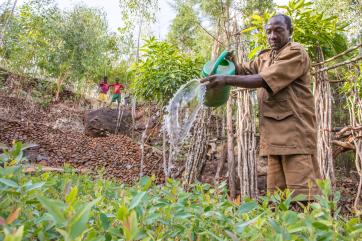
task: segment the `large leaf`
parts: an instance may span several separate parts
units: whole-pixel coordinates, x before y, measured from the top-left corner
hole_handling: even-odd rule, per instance
[[[107,230],[109,228],[110,224],[110,220],[108,216],[106,214],[102,213],[101,212],[100,217],[101,223],[104,230]]]
[[[241,214],[246,213],[251,211],[255,209],[258,205],[256,201],[252,201],[244,203],[239,207],[238,212]]]
[[[98,198],[87,204],[79,211],[78,210],[75,216],[70,223],[70,230],[69,235],[72,240],[73,240],[80,235],[86,230],[86,226],[88,222],[90,216],[90,212],[91,208],[101,199]]]
[[[30,183],[25,185],[25,189],[27,192],[31,191],[35,189],[42,188],[40,187],[44,186],[45,182],[39,182],[34,184]]]
[[[0,179],[0,183],[2,183],[6,185],[7,186],[15,188],[18,188],[19,186],[17,183],[9,179],[1,178]]]
[[[49,213],[53,218],[57,225],[58,226],[63,226],[66,221],[66,219],[64,215],[64,210],[65,206],[64,202],[63,202],[59,200],[49,199],[45,197],[41,197],[41,196],[37,198],[42,205]]]
[[[132,200],[130,205],[129,210],[131,210],[138,206],[146,194],[146,192],[141,192],[137,194]]]

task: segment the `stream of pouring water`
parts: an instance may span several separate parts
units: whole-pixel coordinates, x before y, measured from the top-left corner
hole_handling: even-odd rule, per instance
[[[166,109],[166,113],[164,121],[164,127],[168,133],[170,146],[171,145],[175,151],[178,147],[189,133],[194,121],[195,121],[198,113],[203,107],[204,98],[206,90],[205,85],[201,84],[198,79],[194,79],[180,87],[173,97],[170,101]]]

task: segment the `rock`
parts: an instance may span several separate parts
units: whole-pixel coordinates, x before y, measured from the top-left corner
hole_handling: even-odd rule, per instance
[[[120,115],[120,122],[117,134],[131,135],[132,125],[132,116],[130,107],[121,106],[120,112],[116,109],[110,109],[106,108],[90,111],[85,113],[83,120],[84,128],[84,133],[89,136],[96,137],[102,137],[107,136],[111,133],[115,133],[117,122],[118,115]],[[147,129],[145,128],[151,129],[155,127],[157,123],[158,118],[158,114],[153,115],[150,119],[142,120],[146,118],[142,118],[145,114],[145,112],[141,110],[136,113],[135,118],[135,130],[141,131]]]
[[[117,109],[108,109],[104,108],[100,109],[91,111],[85,113],[84,118],[84,133],[89,136],[96,137],[102,137],[106,136],[110,133],[115,133],[117,123],[118,113]],[[132,118],[131,111],[128,107],[121,110],[120,116],[121,114],[121,119],[118,131],[118,133],[123,134],[129,134],[132,126]]]

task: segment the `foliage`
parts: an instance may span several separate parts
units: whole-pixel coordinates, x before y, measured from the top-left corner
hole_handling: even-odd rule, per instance
[[[122,49],[128,54],[130,58],[134,55],[136,55],[136,61],[138,61],[139,55],[139,48],[141,40],[142,33],[146,32],[151,29],[144,27],[156,21],[155,14],[158,9],[158,0],[146,0],[142,1],[134,0],[119,0],[121,10],[122,26],[118,29],[120,33],[121,39]],[[136,36],[133,35],[137,32]]]
[[[317,8],[324,12],[328,16],[338,16],[339,19],[349,24],[346,30],[348,32],[348,36],[350,40],[358,40],[362,35],[361,24],[362,26],[362,5],[360,1],[352,0],[341,0],[337,1],[321,0],[316,0],[315,3]]]
[[[342,34],[346,25],[342,23],[336,16],[326,17],[323,12],[321,12],[317,9],[313,8],[313,3],[302,0],[291,0],[287,6],[279,6],[279,8],[285,9],[287,15],[291,17],[294,29],[293,36],[293,40],[302,44],[305,46],[310,56],[313,58],[315,57],[315,49],[318,44],[322,47],[325,57],[330,57],[346,49],[347,47],[347,42],[345,38]],[[254,40],[254,50],[251,57],[254,57],[257,51],[267,47],[267,40],[264,28],[268,20],[274,14],[266,13],[262,16],[258,15],[252,15],[252,27],[244,30],[243,33],[251,32],[251,35],[255,33]]]
[[[173,45],[165,41],[158,41],[154,38],[149,38],[141,49],[143,54],[141,60],[132,67],[133,78],[131,84],[131,89],[136,96],[142,99],[150,101],[154,100],[163,105],[176,91],[180,86],[190,80],[199,76],[201,68],[201,62],[199,58],[193,59],[189,55],[182,53]]]
[[[43,173],[39,172],[34,175],[25,175],[20,165],[7,165],[12,160],[8,160],[0,170],[0,239],[5,240],[159,240],[360,240],[362,236],[362,226],[358,217],[346,220],[340,216],[337,205],[339,194],[330,199],[331,188],[328,182],[318,182],[323,193],[316,202],[305,207],[301,213],[291,210],[292,202],[298,200],[299,196],[292,198],[290,191],[276,195],[263,197],[258,201],[246,199],[241,203],[237,200],[233,201],[228,200],[226,187],[224,183],[214,188],[206,184],[194,184],[190,191],[185,191],[176,180],[168,179],[163,186],[153,185],[153,178],[145,177],[137,184],[131,187],[127,187],[114,182],[77,175],[69,169],[62,174]],[[19,152],[14,152],[12,158],[18,159]],[[14,148],[19,151],[19,144]]]
[[[344,94],[345,95],[347,99],[348,99],[354,96],[350,93],[358,93],[360,94],[360,98],[362,98],[362,74],[361,76],[362,63],[359,63],[349,66],[348,70],[344,70],[344,72],[342,72],[344,79],[347,80],[340,88],[340,92]]]
[[[0,47],[0,53],[10,70],[27,74],[39,76],[53,77],[58,80],[60,84],[64,83],[80,82],[89,84],[93,82],[98,81],[100,77],[114,68],[114,64],[119,58],[117,42],[118,40],[114,34],[109,34],[104,14],[101,10],[85,7],[80,5],[69,11],[61,11],[52,0],[35,0],[24,3],[14,15],[3,40],[3,46]]]
[[[254,14],[262,14],[266,12],[270,12],[274,10],[275,6],[274,2],[272,0],[256,1],[251,0],[247,0],[246,2],[245,0],[245,6],[242,7],[241,10],[244,16],[246,17],[250,16]]]
[[[211,37],[206,34],[204,30],[201,29],[200,24],[201,24],[196,11],[194,10],[192,1],[181,1],[176,5],[174,7],[177,13],[171,24],[169,32],[167,36],[168,41],[174,44],[183,52],[195,55],[198,54],[206,59],[208,58],[211,51],[212,43]]]

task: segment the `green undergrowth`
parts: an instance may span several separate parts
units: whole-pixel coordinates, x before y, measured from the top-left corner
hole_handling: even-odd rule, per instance
[[[292,211],[292,203],[301,197],[292,198],[288,191],[277,195],[261,197],[257,200],[230,201],[227,196],[227,189],[224,183],[214,187],[207,184],[196,183],[186,192],[178,181],[169,179],[161,186],[154,184],[152,177],[144,177],[136,185],[128,186],[99,178],[95,179],[89,176],[77,174],[70,169],[66,169],[63,173],[38,172],[31,174],[25,174],[21,165],[24,161],[23,151],[27,146],[15,142],[14,147],[5,150],[0,156],[0,240],[151,240],[313,240],[362,240],[362,225],[359,217],[346,219],[341,216],[337,205],[339,198],[338,193],[332,196],[328,181],[320,181],[319,185],[323,193],[316,202],[305,207],[300,212]]]

